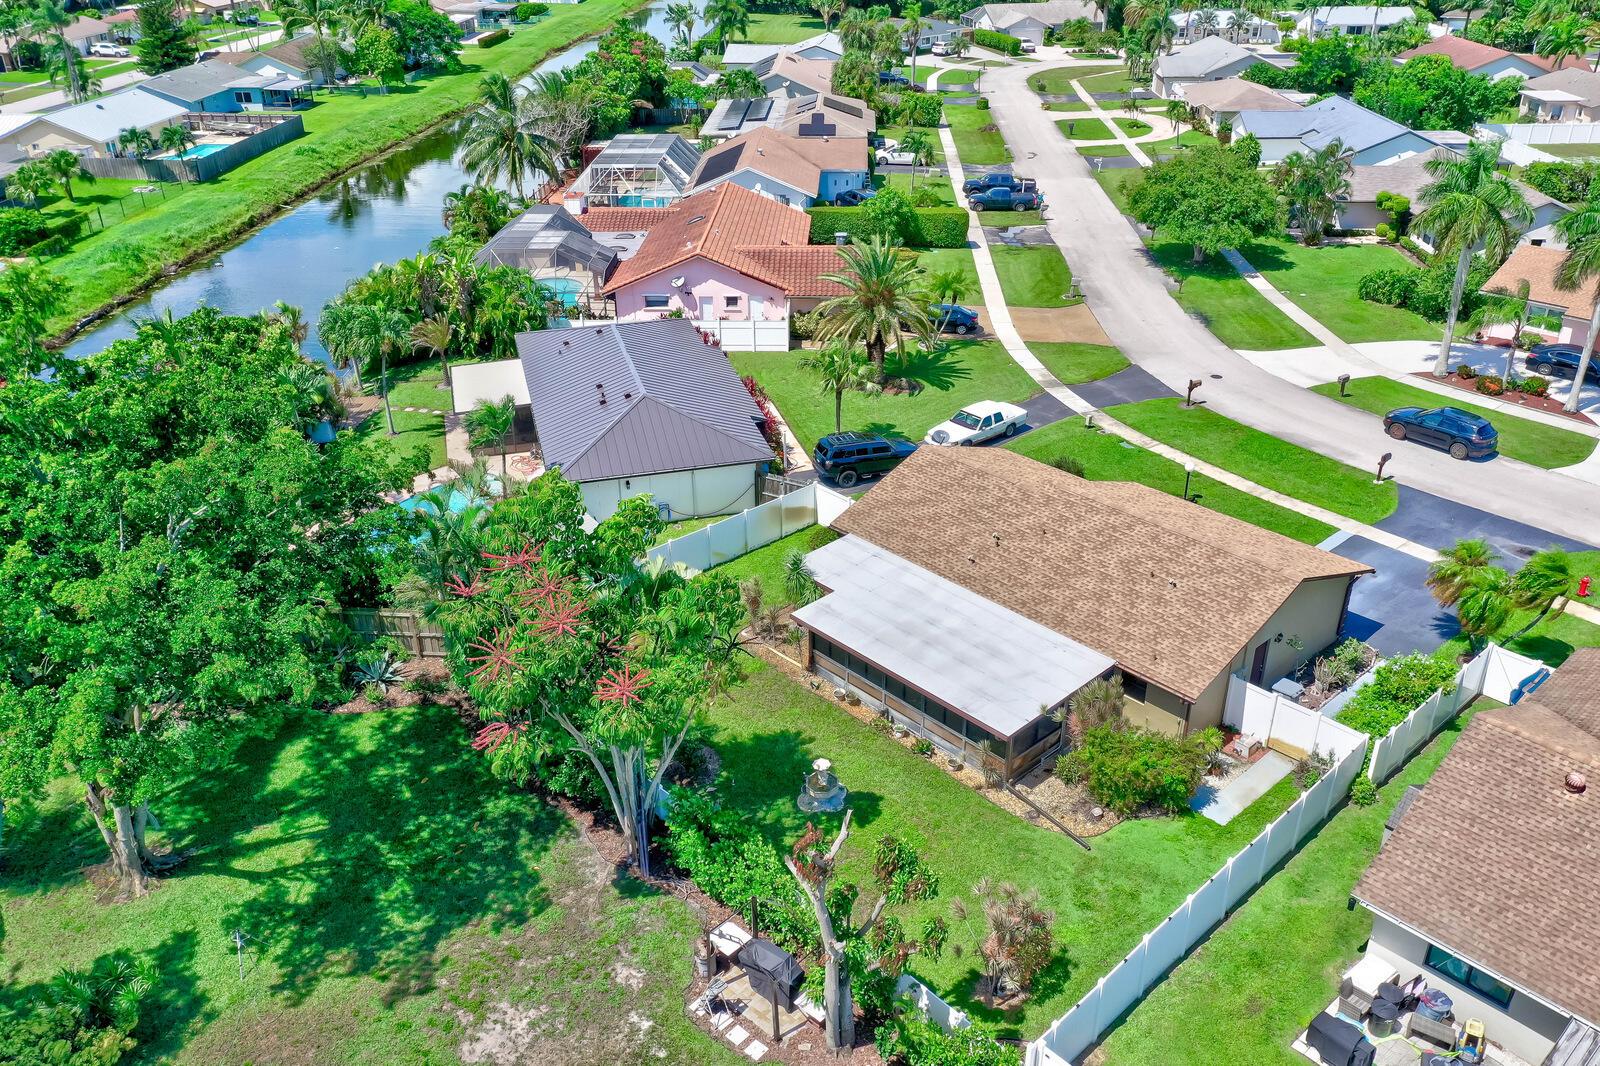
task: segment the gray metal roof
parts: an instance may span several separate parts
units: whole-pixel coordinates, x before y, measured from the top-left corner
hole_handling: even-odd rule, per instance
[[[1326,146],[1336,139],[1341,141],[1347,150],[1358,152],[1415,131],[1342,97],[1332,96],[1299,112],[1282,112],[1241,111],[1236,125],[1241,132],[1253,133],[1259,138],[1297,137],[1309,148],[1315,150]]]
[[[258,76],[242,72],[234,65],[214,60],[207,60],[166,72],[139,83],[139,89],[183,102],[197,102]]]
[[[794,617],[1000,736],[1011,737],[1113,666],[1114,660],[864,539],[848,535],[808,554],[806,561],[816,579],[832,592],[795,612]]]
[[[1163,78],[1179,78],[1202,77],[1242,60],[1259,58],[1256,54],[1219,36],[1210,36],[1160,57],[1155,65],[1155,74]]]
[[[585,226],[560,206],[536,205],[514,219],[493,237],[474,257],[478,265],[508,265],[531,271],[543,269],[583,269],[604,280],[620,257],[616,251],[596,241]]]
[[[531,409],[545,462],[574,481],[591,481],[758,462],[773,457],[757,425],[762,416],[722,350],[706,343],[692,323],[682,318],[519,333],[517,351],[527,378]]]

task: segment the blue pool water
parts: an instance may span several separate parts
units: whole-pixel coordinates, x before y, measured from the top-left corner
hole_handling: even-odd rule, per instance
[[[641,194],[624,195],[617,198],[617,205],[624,207],[664,207],[671,206],[671,202],[667,198],[655,197],[648,197]]]
[[[541,286],[549,290],[559,298],[563,306],[567,308],[572,308],[576,306],[578,296],[583,288],[583,284],[575,278],[541,278],[537,280]]]
[[[448,503],[449,509],[454,513],[462,513],[470,504],[487,502],[482,498],[458,488],[452,490]],[[409,511],[432,510],[433,504],[419,495],[412,495],[398,501],[396,506]],[[498,494],[499,488],[498,479],[491,478],[490,488],[492,492]]]
[[[218,143],[208,143],[196,145],[187,149],[176,158],[184,159],[202,158],[226,149],[229,145]]]

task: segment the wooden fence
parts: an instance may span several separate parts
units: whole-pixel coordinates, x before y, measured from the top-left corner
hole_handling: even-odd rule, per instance
[[[346,623],[358,634],[368,639],[390,637],[402,644],[411,655],[426,658],[443,658],[445,654],[444,636],[441,630],[426,623],[417,612],[391,609],[352,609],[345,612]]]

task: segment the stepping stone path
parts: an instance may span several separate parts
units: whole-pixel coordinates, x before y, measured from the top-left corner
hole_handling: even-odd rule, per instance
[[[414,413],[426,413],[439,416],[445,416],[447,412],[440,410],[407,406],[402,408],[403,411]]]

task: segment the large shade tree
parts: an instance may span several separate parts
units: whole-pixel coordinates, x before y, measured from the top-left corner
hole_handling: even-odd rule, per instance
[[[1241,153],[1209,144],[1180,154],[1149,169],[1144,181],[1136,187],[1129,200],[1133,216],[1150,227],[1160,238],[1190,245],[1194,262],[1280,229],[1284,219],[1274,188]]]
[[[1462,156],[1441,156],[1427,160],[1425,167],[1432,180],[1418,193],[1425,208],[1417,217],[1413,228],[1431,237],[1439,255],[1456,255],[1457,262],[1443,335],[1433,372],[1438,377],[1447,376],[1450,352],[1473,254],[1480,249],[1495,264],[1505,259],[1521,234],[1533,221],[1533,212],[1514,180],[1499,169],[1499,143],[1493,140],[1472,143]]]
[[[578,751],[593,768],[628,847],[628,857],[646,877],[658,787],[699,713],[731,678],[743,612],[732,578],[709,575],[690,580],[672,569],[648,573],[636,566],[664,525],[647,496],[628,500],[590,533],[584,532],[585,507],[578,487],[552,471],[496,505],[482,531],[484,550],[477,575],[454,575],[451,600],[441,612],[454,673],[470,692],[485,723],[474,741],[497,773],[519,783],[530,779],[541,764]]]
[[[227,756],[233,743],[332,693],[338,680],[339,606],[350,574],[365,573],[382,494],[400,483],[383,454],[347,433],[319,447],[299,428],[310,420],[306,389],[285,372],[304,363],[285,326],[266,317],[230,318],[205,308],[166,327],[153,323],[86,360],[59,360],[54,375],[38,376],[8,365],[0,398],[0,578],[8,592],[0,606],[0,796],[31,796],[58,775],[74,774],[107,850],[109,871],[123,896],[143,894],[151,872],[171,862],[147,840],[154,802],[181,790],[196,771]]]

